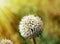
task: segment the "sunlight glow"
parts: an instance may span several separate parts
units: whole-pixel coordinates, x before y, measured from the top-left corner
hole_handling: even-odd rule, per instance
[[[9,2],[6,0],[0,0],[0,8],[2,9],[8,6],[9,6]]]

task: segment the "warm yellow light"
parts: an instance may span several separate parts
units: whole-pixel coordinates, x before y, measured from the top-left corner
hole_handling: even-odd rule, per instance
[[[0,8],[2,9],[8,6],[9,6],[9,2],[6,0],[0,0]]]

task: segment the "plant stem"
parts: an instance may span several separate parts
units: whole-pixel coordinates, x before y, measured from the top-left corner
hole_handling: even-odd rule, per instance
[[[34,36],[33,39],[34,44],[36,44],[36,40]]]

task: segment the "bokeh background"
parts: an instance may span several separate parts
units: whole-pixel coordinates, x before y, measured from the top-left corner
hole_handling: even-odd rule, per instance
[[[44,25],[44,29],[42,33],[42,36],[40,36],[36,38],[37,44],[60,44],[60,0],[0,0],[0,40],[4,38],[11,39],[9,40],[13,41],[14,44],[33,44],[33,43],[32,39],[28,39],[21,37],[20,33],[19,32],[19,28],[18,30],[19,23],[21,19],[23,16],[31,14],[36,15],[40,17],[41,17],[42,20]]]

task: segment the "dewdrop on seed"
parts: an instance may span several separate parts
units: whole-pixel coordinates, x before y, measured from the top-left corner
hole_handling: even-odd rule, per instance
[[[29,16],[24,16],[21,20],[19,26],[19,31],[23,37],[27,38],[31,38],[34,34],[35,37],[40,35],[43,29],[43,24],[41,18],[40,18],[37,16],[31,15],[27,15]]]
[[[0,42],[0,44],[12,44],[14,43],[10,40],[6,39],[2,39]]]

